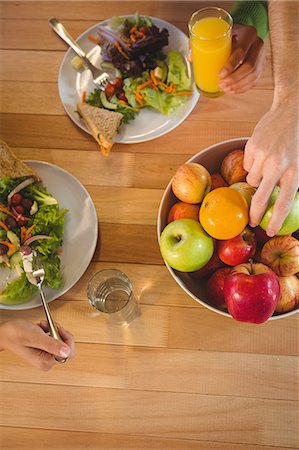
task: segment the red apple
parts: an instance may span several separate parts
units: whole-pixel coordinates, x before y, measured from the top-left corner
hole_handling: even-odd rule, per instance
[[[270,268],[260,263],[253,264],[249,263],[245,263],[237,266],[231,270],[231,273],[227,275],[224,286],[224,296],[228,310],[234,319],[244,322],[257,323],[257,324],[265,322],[274,312],[280,297],[280,285],[278,277]]]
[[[256,226],[254,230],[256,237],[256,238],[258,245],[262,246],[268,241],[271,239],[266,233],[260,226]]]
[[[209,299],[214,306],[222,309],[226,309],[226,305],[223,292],[225,282],[227,275],[231,272],[231,268],[227,267],[223,267],[214,272],[208,280],[206,288]]]
[[[172,183],[172,189],[175,196],[180,200],[187,203],[196,204],[201,202],[205,196],[210,190],[211,184],[211,178],[210,174],[205,167],[200,164],[196,163],[186,163],[179,167],[176,172],[173,178]]]
[[[292,276],[279,277],[280,287],[280,298],[275,310],[278,313],[283,313],[294,310],[299,304],[299,279],[294,275],[290,275]]]
[[[221,174],[225,181],[230,185],[239,182],[245,182],[247,173],[243,167],[244,151],[237,149],[229,153],[223,160],[221,166]]]
[[[226,264],[231,266],[235,266],[242,263],[246,262],[253,257],[256,251],[256,240],[254,232],[248,227],[246,227],[240,234],[235,237],[231,239],[218,241],[217,246],[217,250],[219,258]]]
[[[168,215],[167,223],[169,223],[175,220],[186,218],[194,219],[195,220],[199,221],[199,209],[200,209],[199,205],[195,205],[183,202],[176,202],[170,209]]]
[[[272,238],[267,242],[264,245],[261,252],[261,258],[262,262],[270,267],[277,275],[282,276],[287,276],[296,274],[299,270],[299,241],[292,236],[288,235],[286,236],[276,236]]]
[[[256,189],[245,182],[238,182],[231,185],[230,184],[230,188],[234,189],[241,193],[242,195],[245,199],[249,207],[250,207],[252,198],[256,191]]]
[[[198,270],[194,272],[190,273],[191,276],[198,279],[207,278],[214,272],[219,268],[224,266],[224,264],[219,258],[215,249],[214,252],[211,258],[205,266]]]
[[[221,187],[227,187],[228,185],[220,173],[214,173],[212,174],[211,175],[211,190]]]

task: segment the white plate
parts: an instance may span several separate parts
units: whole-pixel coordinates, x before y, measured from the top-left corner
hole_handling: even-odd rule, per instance
[[[128,124],[121,127],[121,131],[116,136],[115,142],[120,143],[138,143],[154,139],[171,131],[184,121],[194,108],[199,98],[199,94],[196,89],[193,82],[193,95],[188,98],[184,104],[176,109],[170,116],[165,116],[158,112],[147,108],[142,110],[133,121]],[[84,91],[88,93],[94,89],[90,71],[86,70],[82,72],[76,71],[70,63],[75,54],[73,50],[69,48],[64,57],[60,67],[58,80],[59,94],[65,110],[71,119],[82,129],[90,134],[88,130],[80,119],[78,115],[75,111],[77,102],[81,99]],[[182,31],[173,25],[163,20],[152,17],[154,24],[160,28],[167,28],[169,32],[169,45],[163,48],[163,52],[167,53],[171,50],[177,50],[185,59],[188,74],[191,78],[191,67],[187,59],[189,47],[188,38]],[[108,25],[109,19],[93,26],[78,37],[77,41],[94,65],[98,67],[101,61],[101,50],[99,46],[91,42],[87,36],[90,35],[97,36],[96,28],[100,25]]]
[[[66,208],[70,211],[65,215],[65,228],[63,246],[63,251],[60,256],[61,262],[61,269],[63,280],[63,286],[59,289],[53,289],[45,287],[44,292],[48,302],[52,301],[67,292],[81,277],[87,268],[92,258],[97,243],[98,225],[96,211],[90,196],[81,183],[73,176],[63,169],[50,163],[29,160],[31,161],[24,161],[42,178],[43,184],[47,189],[59,202],[60,208]],[[18,305],[8,305],[0,304],[0,309],[13,310],[21,310],[30,309],[41,305],[42,304],[38,293],[28,302]]]

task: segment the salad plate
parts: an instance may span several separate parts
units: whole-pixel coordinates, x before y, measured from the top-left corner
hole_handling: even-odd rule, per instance
[[[130,123],[122,125],[115,139],[116,143],[138,143],[148,141],[159,137],[171,131],[183,122],[191,112],[195,106],[199,98],[199,94],[196,89],[195,85],[192,81],[192,95],[172,113],[168,116],[164,115],[157,111],[146,108],[142,109]],[[84,92],[88,93],[94,90],[90,71],[86,70],[82,72],[75,70],[71,63],[75,54],[72,49],[68,49],[64,57],[59,70],[58,83],[60,98],[66,112],[76,125],[88,133],[89,131],[80,119],[76,110],[76,105],[81,99]],[[168,46],[163,47],[163,53],[167,54],[170,50],[175,50],[179,52],[183,58],[186,64],[186,71],[188,76],[192,78],[191,66],[187,59],[189,48],[189,39],[182,31],[170,23],[158,18],[151,17],[152,21],[159,29],[166,28],[169,33],[169,42]],[[89,35],[97,37],[97,26],[109,26],[109,19],[95,25],[88,29],[78,37],[77,41],[80,46],[86,53],[88,57],[95,66],[100,68],[100,64],[102,60],[100,47],[88,39]],[[120,16],[123,17],[132,17],[130,16]]]
[[[65,217],[63,250],[60,256],[61,264],[61,271],[63,279],[63,286],[59,289],[52,289],[48,287],[43,288],[45,295],[48,302],[56,299],[65,293],[81,278],[88,266],[91,260],[96,247],[98,232],[98,224],[96,211],[90,195],[80,182],[72,175],[65,170],[55,165],[46,162],[30,160],[25,161],[41,178],[42,183],[53,196],[58,200],[60,208],[67,208],[68,212]],[[0,309],[13,310],[24,310],[41,306],[41,301],[38,293],[27,302],[17,305],[0,304]]]

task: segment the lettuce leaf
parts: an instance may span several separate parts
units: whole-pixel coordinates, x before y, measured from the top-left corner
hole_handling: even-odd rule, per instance
[[[16,178],[18,179],[13,179],[9,177],[4,177],[0,179],[0,202],[6,204],[7,202],[7,198],[10,192],[27,177]]]
[[[64,218],[68,210],[64,208],[59,210],[59,205],[48,205],[46,206],[42,206],[34,216],[33,223],[35,226],[33,230],[33,235],[44,234],[52,237],[52,239],[42,239],[33,244],[36,250],[40,253],[45,256],[49,256],[54,255],[57,249],[62,246],[64,230]]]
[[[30,284],[24,272],[23,271],[19,278],[11,282],[7,285],[5,289],[0,295],[0,303],[6,304],[15,305],[23,303],[27,300],[32,296],[38,292],[38,288],[34,285]]]
[[[45,272],[45,278],[44,283],[50,287],[54,289],[59,289],[62,285],[62,276],[60,270],[60,260],[58,256],[54,256],[50,257],[45,257],[40,259],[42,267],[44,268]]]
[[[168,68],[167,83],[172,83],[176,85],[178,91],[183,91],[191,89],[191,82],[190,78],[186,75],[186,67],[184,62],[180,54],[176,51],[170,51],[168,54]]]

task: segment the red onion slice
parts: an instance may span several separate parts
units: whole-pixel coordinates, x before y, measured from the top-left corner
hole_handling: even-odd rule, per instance
[[[33,242],[40,239],[52,239],[52,237],[47,235],[35,235],[25,241],[23,245],[27,245],[27,246],[31,244]]]

